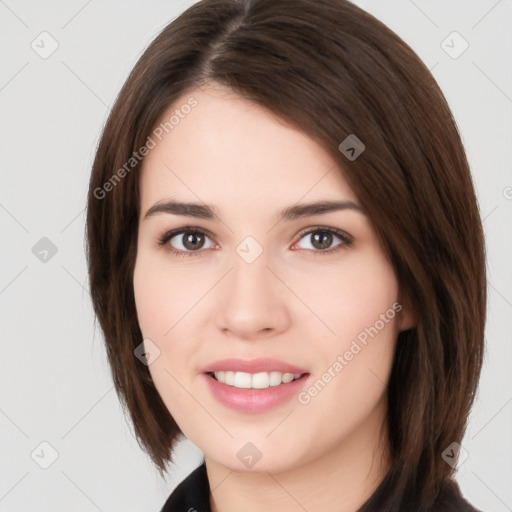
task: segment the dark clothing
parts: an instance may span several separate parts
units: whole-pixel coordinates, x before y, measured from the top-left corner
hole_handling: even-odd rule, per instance
[[[178,485],[167,500],[161,512],[211,512],[209,497],[210,492],[205,463],[204,462],[190,474]]]
[[[167,500],[160,512],[211,512],[209,497],[210,492],[205,463],[198,467],[179,484]],[[461,496],[459,487],[454,481],[448,490],[438,501],[438,510],[444,512],[481,512],[474,508]]]

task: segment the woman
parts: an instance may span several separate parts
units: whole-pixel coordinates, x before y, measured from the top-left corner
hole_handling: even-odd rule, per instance
[[[179,436],[187,436],[204,454],[204,462],[171,494],[162,511],[245,510],[430,511],[475,510],[462,496],[452,475],[482,366],[486,295],[484,238],[469,168],[457,128],[444,98],[431,74],[409,47],[379,21],[345,0],[205,0],[192,6],[163,30],[142,56],[124,85],[105,127],[92,170],[88,201],[87,235],[90,284],[95,311],[104,334],[116,390],[131,416],[138,439],[163,474]]]

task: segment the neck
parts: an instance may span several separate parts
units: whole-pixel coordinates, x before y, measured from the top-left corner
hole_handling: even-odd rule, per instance
[[[322,456],[304,464],[295,466],[284,472],[274,473],[267,471],[260,473],[246,473],[233,471],[205,457],[207,472],[211,490],[210,501],[212,512],[267,512],[272,509],[282,512],[297,512],[301,510],[312,512],[353,512],[359,509],[375,491],[389,469],[390,461],[385,421],[382,428],[368,431],[362,426],[356,429],[348,438]]]

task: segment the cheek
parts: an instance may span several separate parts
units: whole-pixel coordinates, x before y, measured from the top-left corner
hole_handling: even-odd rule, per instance
[[[333,272],[333,267],[327,266],[320,271],[304,273],[296,277],[298,295],[307,298],[307,305],[329,329],[321,329],[325,334],[324,340],[331,340],[339,346],[378,322],[379,331],[382,327],[381,315],[386,316],[386,325],[395,323],[396,312],[393,306],[398,298],[398,285],[393,268],[380,253],[370,253],[349,258]]]
[[[148,366],[154,384],[171,415],[180,423],[182,415],[188,416],[199,411],[191,411],[190,398],[178,383],[184,381],[182,373],[187,371],[183,361],[188,359],[194,349],[188,336],[180,331],[186,323],[186,317],[195,296],[197,301],[197,290],[193,290],[187,285],[183,277],[185,273],[173,270],[165,261],[165,257],[156,256],[143,248],[138,253],[133,276],[134,295],[138,321],[144,340],[148,339],[159,348],[159,356]]]
[[[157,338],[162,334],[167,322],[163,313],[162,300],[165,299],[164,287],[162,285],[162,280],[157,279],[155,269],[144,255],[139,253],[135,265],[133,282],[135,303],[139,325],[144,338]],[[165,275],[162,277],[165,283]]]
[[[317,346],[318,370],[302,403],[316,402],[310,410],[326,407],[330,404],[336,411],[351,410],[356,418],[358,409],[364,415],[381,397],[391,370],[397,335],[397,319],[401,306],[398,302],[398,285],[393,268],[381,255],[370,253],[368,257],[360,258],[334,275],[331,270],[328,278],[315,280],[315,288],[310,281],[303,284],[305,291],[309,286],[308,303],[332,332],[322,337]]]
[[[212,276],[205,273],[191,271],[186,262],[171,264],[166,254],[143,248],[138,253],[133,276],[134,295],[138,322],[144,339],[148,339],[157,346],[160,352],[158,358],[150,365],[149,369],[157,389],[174,398],[180,394],[180,387],[172,377],[176,377],[177,381],[184,382],[194,368],[194,356],[200,349],[198,331],[202,330],[206,316],[200,311],[204,304],[202,299],[212,287]]]
[[[168,333],[194,306],[203,291],[198,281],[190,281],[189,274],[178,266],[171,266],[162,252],[157,255],[150,254],[148,250],[141,249],[138,254],[134,270],[133,282],[135,302],[139,324],[144,337],[154,337],[163,341],[169,337]]]

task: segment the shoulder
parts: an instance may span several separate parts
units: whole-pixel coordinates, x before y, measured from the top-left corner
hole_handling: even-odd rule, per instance
[[[168,498],[160,512],[211,512],[209,501],[209,485],[207,476],[205,463],[203,461],[202,465],[197,468],[191,473],[179,484]]]

